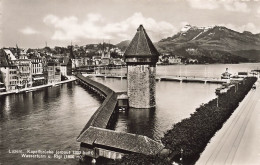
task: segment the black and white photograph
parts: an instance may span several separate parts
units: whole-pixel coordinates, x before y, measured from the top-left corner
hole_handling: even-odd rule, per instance
[[[0,165],[260,165],[260,160],[260,13],[260,0],[0,0]]]

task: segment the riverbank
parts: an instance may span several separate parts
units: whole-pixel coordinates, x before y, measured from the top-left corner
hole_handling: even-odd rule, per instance
[[[164,136],[161,140],[165,147],[165,148],[170,150],[170,154],[166,157],[157,155],[160,159],[159,164],[169,164],[169,160],[179,163],[184,164],[195,164],[201,153],[207,145],[209,141],[222,126],[225,121],[230,117],[233,112],[238,106],[239,104],[251,89],[252,85],[255,83],[256,79],[255,77],[247,77],[241,84],[232,85],[227,92],[219,95],[219,97],[212,100],[205,104],[203,104],[188,118],[184,119],[180,122],[176,123],[173,128],[167,131]],[[126,164],[134,158],[135,160],[137,159],[144,164],[148,164],[153,163],[154,157],[147,157],[143,155],[130,155],[125,157],[124,157],[121,163]]]
[[[197,165],[206,164],[239,164],[243,165],[250,164],[260,164],[259,154],[260,152],[260,126],[258,123],[260,119],[260,91],[259,86],[260,81],[258,80],[256,83],[256,89],[250,91],[230,118],[223,126],[223,128],[217,132],[215,136],[210,140],[210,142],[202,153],[199,159],[196,163]]]
[[[171,157],[175,162],[179,162],[185,164],[194,164],[197,160],[199,158],[200,154],[205,148],[209,141],[222,126],[231,115],[233,113],[250,90],[254,83],[256,82],[257,78],[253,77],[248,77],[244,79],[243,83],[234,84],[230,87],[226,93],[219,94],[218,98],[212,100],[206,104],[204,104],[197,108],[195,113],[191,114],[191,117],[180,122],[174,125],[172,129],[166,132],[165,136],[162,139],[163,144],[169,149],[171,150]]]
[[[29,92],[38,90],[48,87],[56,86],[66,83],[71,82],[76,80],[77,79],[73,76],[70,76],[68,80],[66,80],[54,83],[42,85],[33,87],[26,88],[18,90],[16,90],[5,92],[1,92],[0,95],[1,96],[20,93],[27,92]]]

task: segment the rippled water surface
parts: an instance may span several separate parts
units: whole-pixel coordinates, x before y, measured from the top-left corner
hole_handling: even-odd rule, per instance
[[[91,116],[93,114],[100,104],[100,100],[92,93],[87,92],[86,90],[74,83],[69,83],[61,86],[43,89],[44,90],[20,94],[5,96],[0,96],[0,110],[1,146],[1,157],[0,162],[4,164],[14,164],[15,162],[19,164],[36,164],[34,163],[48,164],[52,163],[57,164],[76,164],[79,162],[75,160],[52,159],[48,160],[44,159],[28,158],[21,158],[21,154],[12,154],[8,153],[8,150],[18,149],[26,151],[27,149],[36,150],[79,150],[79,143],[76,142],[76,139],[82,129]]]
[[[192,83],[169,82],[167,81],[156,82],[156,109],[130,109],[128,113],[122,112],[119,114],[119,118],[116,126],[116,130],[121,131],[139,134],[145,135],[157,140],[164,135],[163,134],[166,130],[170,129],[173,124],[178,122],[185,118],[189,117],[195,110],[200,104],[205,103],[214,98],[215,98],[215,89],[220,85],[214,84]],[[118,92],[126,91],[127,84],[125,80],[116,79],[108,78],[94,78],[95,80],[107,85],[114,90]]]

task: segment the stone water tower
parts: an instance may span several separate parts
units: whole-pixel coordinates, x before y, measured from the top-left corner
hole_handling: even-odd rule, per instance
[[[155,107],[156,104],[155,99],[156,74],[156,63],[159,57],[159,54],[152,42],[148,36],[143,26],[140,25],[135,35],[130,44],[126,50],[124,55],[125,57],[125,61],[127,65],[127,83],[128,88],[127,92],[129,99],[129,106],[135,108],[148,108]]]

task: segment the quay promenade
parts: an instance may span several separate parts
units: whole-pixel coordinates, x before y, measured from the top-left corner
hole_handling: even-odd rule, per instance
[[[95,92],[103,98],[106,98],[101,105],[96,111],[87,123],[81,132],[77,139],[77,141],[81,143],[80,145],[80,149],[83,157],[87,156],[95,159],[99,157],[104,157],[110,159],[121,159],[124,154],[133,153],[139,153],[147,155],[153,155],[159,153],[164,147],[161,143],[154,141],[154,140],[142,135],[120,132],[111,130],[111,124],[117,120],[118,106],[118,96],[123,93],[116,93],[111,89],[102,84],[88,78],[80,74],[76,75],[80,84],[89,89]]]
[[[67,80],[62,81],[50,84],[47,84],[33,87],[25,88],[17,90],[14,90],[6,92],[0,92],[0,96],[2,96],[6,95],[19,93],[28,92],[39,90],[47,87],[58,86],[58,85],[74,81],[77,79],[73,76],[69,76],[71,77]]]
[[[156,79],[158,81],[170,81],[185,82],[189,82],[206,83],[211,83],[218,84],[227,83],[227,79],[215,78],[208,77],[204,77],[186,76],[157,76]],[[106,78],[112,78],[127,79],[127,77],[126,75],[110,74],[85,74],[89,76],[90,76]]]
[[[250,91],[231,116],[223,126],[216,134],[212,139],[201,155],[199,159],[196,164],[199,165],[207,165],[230,164],[238,165],[236,164],[245,165],[251,164],[252,165],[260,164],[260,125],[258,124],[260,119],[260,83],[259,79],[256,83],[256,89]]]

